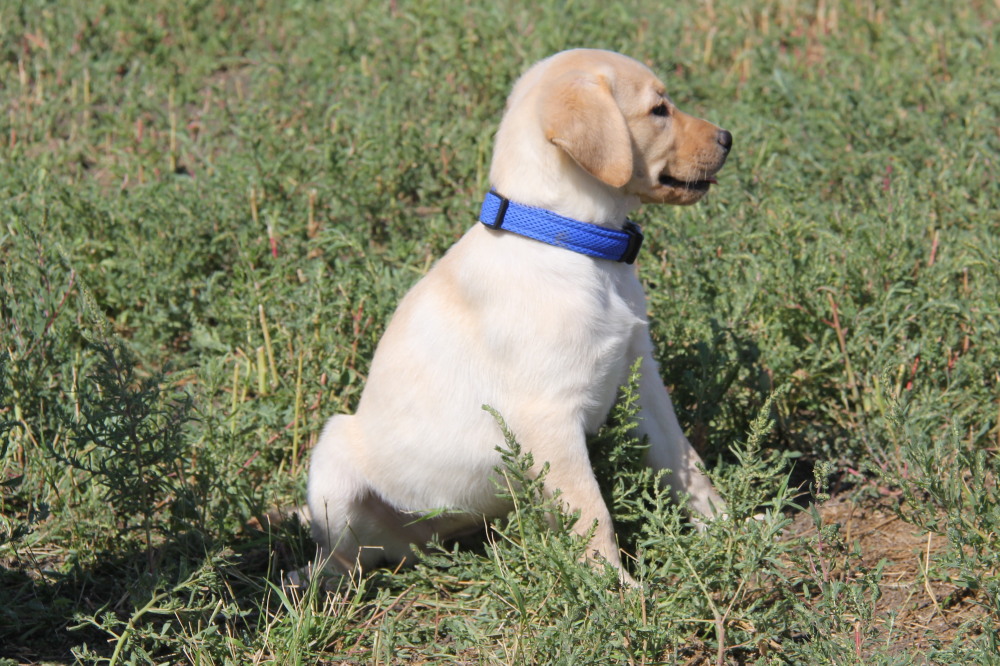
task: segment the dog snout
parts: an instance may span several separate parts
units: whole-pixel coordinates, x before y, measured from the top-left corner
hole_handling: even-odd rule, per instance
[[[717,133],[717,141],[723,148],[727,152],[731,149],[733,140],[732,135],[729,131],[725,130],[719,130]]]

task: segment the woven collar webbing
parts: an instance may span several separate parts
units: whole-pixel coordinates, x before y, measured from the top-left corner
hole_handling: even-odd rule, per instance
[[[491,229],[507,231],[555,246],[596,258],[633,264],[643,242],[643,235],[640,226],[627,219],[622,231],[614,230],[560,216],[550,211],[512,202],[491,190],[484,200],[479,218],[482,223]]]

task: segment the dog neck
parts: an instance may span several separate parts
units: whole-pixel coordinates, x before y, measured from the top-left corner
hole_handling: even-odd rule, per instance
[[[525,205],[547,210],[561,216],[615,230],[621,230],[628,220],[628,215],[640,205],[638,197],[623,194],[619,189],[611,188],[599,182],[574,164],[574,168],[563,172],[559,178],[548,177],[545,170],[524,169],[533,175],[520,175],[516,178],[492,177],[491,182],[494,189],[512,200]],[[524,183],[532,183],[527,188]]]
[[[621,230],[614,229],[561,216],[549,210],[524,205],[510,200],[494,191],[490,191],[484,200],[479,219],[487,227],[495,231],[508,232],[598,259],[629,264],[634,263],[644,239],[640,226],[626,219]]]

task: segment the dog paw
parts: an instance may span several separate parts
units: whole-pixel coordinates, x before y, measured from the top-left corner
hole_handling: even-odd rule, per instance
[[[284,574],[282,577],[282,589],[286,591],[294,589],[295,590],[300,590],[308,584],[308,577],[298,570],[294,570]]]
[[[623,569],[619,569],[619,582],[621,587],[627,589],[642,589],[643,585],[637,581],[627,572]]]

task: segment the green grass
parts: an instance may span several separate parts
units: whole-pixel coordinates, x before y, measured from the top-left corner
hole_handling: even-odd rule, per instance
[[[680,3],[391,3],[30,2],[0,7],[0,655],[0,663],[645,663],[997,663],[1000,659],[1000,461],[1000,91],[997,3],[754,2]],[[645,208],[636,217],[648,233],[640,263],[662,370],[682,420],[733,507],[734,519],[697,533],[634,462],[639,448],[618,425],[633,408],[627,386],[612,423],[592,446],[639,591],[617,590],[613,573],[579,564],[580,545],[528,481],[509,520],[496,523],[480,547],[439,546],[414,570],[377,572],[335,591],[281,589],[281,572],[310,561],[309,536],[293,525],[255,530],[265,511],[302,502],[308,451],[327,417],[355,406],[375,344],[399,298],[475,219],[505,94],[519,73],[540,57],[573,45],[611,48],[643,60],[663,75],[677,104],[734,132],[734,152],[708,202],[688,209]],[[927,548],[886,555],[826,513],[830,493],[853,507],[886,506]],[[525,460],[512,452],[508,474],[523,475]]]

